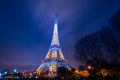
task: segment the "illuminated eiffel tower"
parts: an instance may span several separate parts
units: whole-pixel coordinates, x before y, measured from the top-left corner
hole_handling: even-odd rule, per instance
[[[53,35],[51,45],[48,52],[46,57],[45,58],[42,62],[42,63],[37,70],[36,73],[38,76],[42,76],[43,73],[47,72],[47,76],[49,77],[53,77],[52,76],[54,77],[57,76],[57,69],[60,67],[64,67],[68,70],[72,70],[71,69],[69,65],[63,56],[60,46],[59,42],[58,33],[58,27],[57,22],[56,20],[54,24],[54,28]]]

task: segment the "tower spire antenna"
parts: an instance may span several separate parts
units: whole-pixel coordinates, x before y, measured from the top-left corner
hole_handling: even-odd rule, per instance
[[[51,46],[57,45],[57,46],[61,45],[59,43],[58,30],[58,26],[57,21],[58,23],[57,18],[54,23],[54,29],[52,39]]]

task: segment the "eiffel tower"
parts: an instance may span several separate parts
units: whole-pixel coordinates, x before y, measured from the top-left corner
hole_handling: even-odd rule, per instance
[[[44,60],[42,60],[42,63],[38,68],[36,72],[36,73],[38,76],[42,76],[42,72],[43,73],[47,72],[47,76],[50,77],[56,77],[57,75],[57,69],[60,67],[64,67],[68,70],[72,70],[71,69],[68,63],[67,62],[67,61],[64,57],[61,50],[59,42],[58,31],[58,27],[57,22],[56,20],[54,24],[54,28],[53,35],[51,45],[47,54]]]

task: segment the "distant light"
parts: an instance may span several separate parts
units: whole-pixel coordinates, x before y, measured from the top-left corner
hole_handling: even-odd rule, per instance
[[[89,69],[93,68],[89,65],[88,68]]]
[[[17,69],[15,69],[12,71],[16,73],[17,71]]]
[[[0,73],[0,78],[2,75],[2,73]]]
[[[77,73],[78,73],[78,70],[74,71]]]
[[[9,72],[5,71],[4,74],[7,74]]]

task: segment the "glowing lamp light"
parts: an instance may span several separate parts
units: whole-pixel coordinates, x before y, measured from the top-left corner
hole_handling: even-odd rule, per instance
[[[17,69],[15,69],[12,71],[16,73],[17,71]]]
[[[88,69],[91,69],[93,67],[89,66],[88,65]]]
[[[0,78],[2,75],[2,73],[0,73]]]
[[[7,74],[9,72],[5,71],[4,74]]]
[[[78,70],[74,71],[77,73],[78,73]]]

